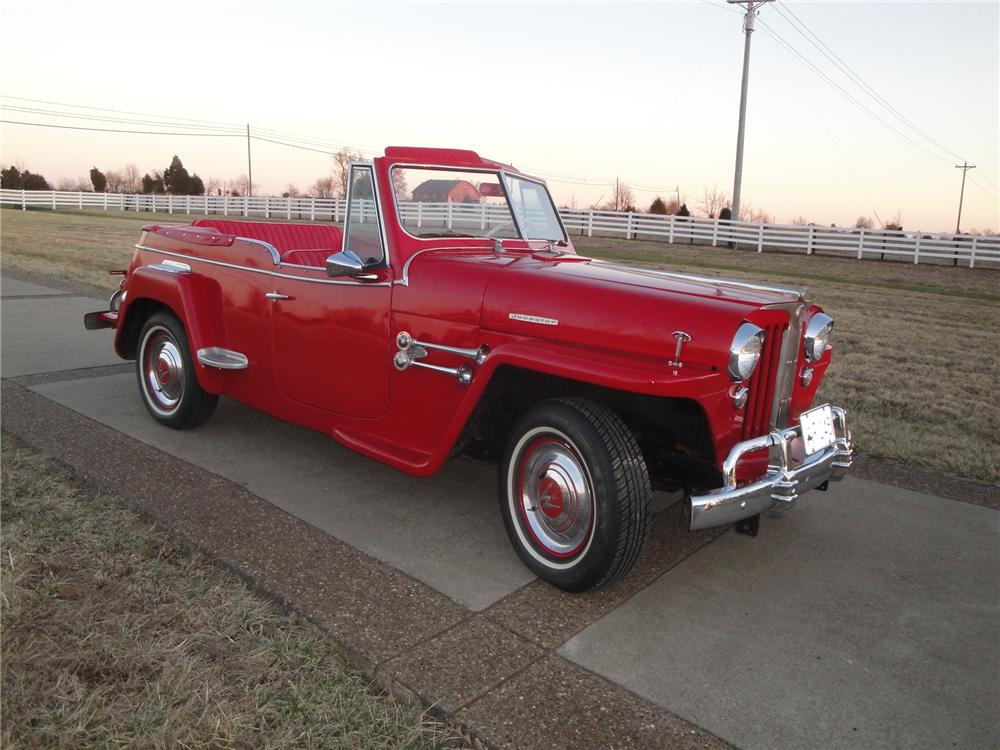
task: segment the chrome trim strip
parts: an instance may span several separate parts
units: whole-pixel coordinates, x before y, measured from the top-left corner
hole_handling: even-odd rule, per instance
[[[284,274],[279,272],[228,263],[211,259],[207,259],[158,249],[139,244],[134,244],[136,249],[208,264],[238,270],[261,274],[273,277],[313,283],[335,285],[348,285],[358,287],[373,287],[390,286],[392,282],[341,281],[343,280],[322,279]]]
[[[274,265],[278,265],[280,262],[280,256],[276,248],[271,244],[265,241],[256,239],[238,236],[234,239],[261,246],[268,250],[272,258]]]
[[[208,347],[197,350],[197,358],[200,363],[206,366],[227,370],[240,370],[248,368],[248,358],[242,353],[220,347]]]
[[[451,250],[479,250],[480,248],[473,246],[455,246],[449,247],[434,247],[424,248],[415,252],[409,256],[403,266],[402,273],[402,278],[395,280],[394,284],[405,286],[409,286],[409,269],[411,264],[415,258],[423,253],[438,250],[444,251]],[[487,249],[481,248],[485,251]]]
[[[807,292],[807,288],[792,289],[763,283],[749,282],[723,277],[716,277],[676,272],[672,272],[641,266],[629,266],[592,258],[589,262],[611,267],[617,270],[646,273],[683,280],[761,291],[779,293],[791,296],[804,301]]]
[[[159,263],[149,265],[148,268],[175,274],[186,274],[191,272],[191,268],[188,264],[169,260],[165,260]]]

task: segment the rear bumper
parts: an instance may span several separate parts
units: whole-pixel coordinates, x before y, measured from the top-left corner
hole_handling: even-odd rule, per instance
[[[781,511],[791,506],[802,493],[843,477],[852,462],[851,436],[846,423],[846,413],[842,408],[832,407],[836,440],[831,446],[798,460],[794,455],[801,450],[801,431],[798,426],[772,432],[766,435],[739,443],[731,450],[723,465],[724,486],[705,494],[692,497],[691,529],[695,530],[730,524],[754,516],[777,505]],[[751,483],[737,487],[735,472],[738,461],[745,455],[763,449],[771,449],[771,462],[765,475]]]

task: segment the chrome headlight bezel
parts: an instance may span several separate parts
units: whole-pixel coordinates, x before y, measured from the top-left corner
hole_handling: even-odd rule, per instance
[[[730,378],[736,382],[745,381],[751,377],[759,361],[766,335],[763,329],[750,322],[743,322],[737,330],[730,347],[730,352],[728,372]]]
[[[835,321],[829,316],[823,313],[816,313],[809,319],[804,336],[804,352],[806,360],[811,363],[817,361],[830,347],[830,339]]]

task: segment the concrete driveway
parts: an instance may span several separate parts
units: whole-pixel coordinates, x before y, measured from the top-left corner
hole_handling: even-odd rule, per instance
[[[226,400],[204,428],[182,433],[160,428],[145,414],[132,373],[112,352],[110,332],[84,332],[81,315],[104,304],[53,281],[7,275],[2,280],[2,373],[4,380],[4,430],[69,464],[101,488],[120,493],[197,546],[205,547],[326,629],[367,672],[389,686],[415,694],[489,744],[527,747],[982,748],[1000,745],[1000,515],[997,510],[855,478],[806,497],[785,518],[764,523],[756,540],[725,531],[687,533],[675,496],[658,495],[649,548],[628,580],[597,594],[569,597],[533,579],[510,549],[496,504],[494,467],[455,460],[433,479],[413,479],[346,450],[325,436],[285,424]]]

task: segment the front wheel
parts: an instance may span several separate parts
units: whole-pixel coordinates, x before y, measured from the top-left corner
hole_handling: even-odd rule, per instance
[[[219,396],[204,391],[198,382],[191,354],[183,326],[173,314],[162,310],[149,317],[141,330],[136,370],[140,393],[147,409],[156,421],[166,426],[177,429],[188,429],[202,424],[213,414]]]
[[[650,483],[645,461],[630,430],[614,412],[599,403],[576,398],[544,401],[523,416],[516,425],[506,449],[499,476],[501,508],[508,534],[521,560],[541,578],[566,591],[582,591],[608,584],[624,576],[636,562],[648,531]]]

